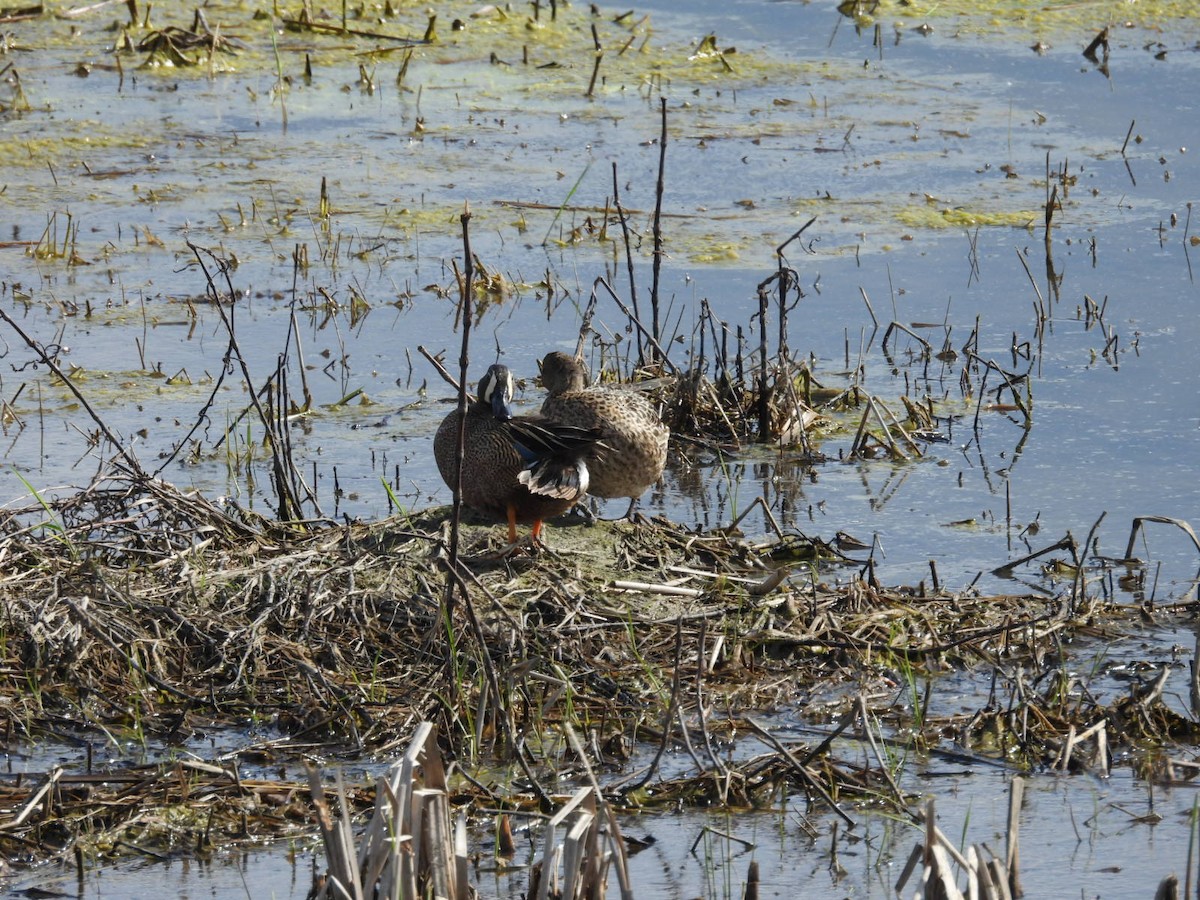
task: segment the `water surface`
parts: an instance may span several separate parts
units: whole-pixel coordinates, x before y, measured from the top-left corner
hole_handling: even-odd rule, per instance
[[[174,460],[221,373],[228,339],[188,240],[232,259],[237,342],[259,385],[287,352],[294,397],[303,371],[315,406],[295,422],[293,441],[326,516],[381,517],[391,511],[381,478],[412,508],[449,502],[428,452],[451,392],[416,350],[418,344],[457,360],[452,262],[462,257],[459,211],[470,203],[472,250],[507,285],[474,334],[471,368],[477,373],[498,354],[526,378],[547,350],[572,348],[594,277],[628,290],[620,249],[594,231],[612,194],[613,164],[640,243],[636,278],[643,303],[650,287],[649,218],[659,157],[660,95],[668,100],[663,291],[673,359],[685,365],[703,299],[727,322],[753,329],[757,285],[776,268],[775,248],[814,215],[809,251],[788,248],[806,296],[789,318],[788,345],[832,385],[861,365],[864,387],[897,410],[906,391],[941,403],[943,442],[908,462],[841,462],[853,432],[835,432],[817,442],[828,461],[812,468],[774,447],[718,455],[686,448],[642,506],[690,526],[723,526],[761,495],[783,526],[827,538],[842,530],[876,547],[879,578],[892,583],[929,579],[932,559],[944,585],[993,591],[1062,590],[1031,565],[1004,579],[991,570],[1071,532],[1079,541],[1103,514],[1092,551],[1121,557],[1134,516],[1158,513],[1200,523],[1196,347],[1200,342],[1190,208],[1200,197],[1196,141],[1197,20],[1187,19],[1161,31],[1114,28],[1107,72],[1079,54],[1101,23],[993,28],[948,18],[858,28],[827,4],[744,2],[678,10],[647,2],[634,58],[606,52],[596,95],[584,97],[592,60],[586,20],[574,18],[532,49],[531,66],[502,27],[476,20],[432,51],[416,51],[398,87],[399,55],[354,56],[375,46],[279,31],[280,62],[291,81],[281,104],[268,40],[253,36],[233,72],[213,73],[111,66],[114,34],[95,16],[72,23],[50,18],[11,25],[27,108],[3,114],[3,309],[39,343],[61,345],[60,361],[97,412],[161,478],[269,510],[261,465],[249,477],[236,449],[260,438],[243,420],[220,442],[248,400],[239,376],[225,381],[205,421]],[[1147,897],[1161,877],[1184,864],[1192,795],[1181,786],[1152,794],[1163,823],[1130,825],[1126,811],[1150,806],[1151,790],[1126,772],[1106,782],[1039,776],[1023,818],[1028,886]],[[84,487],[113,452],[93,445],[97,425],[3,325],[4,462],[0,500],[13,509]],[[828,835],[810,844],[790,811],[735,822],[761,844],[765,878],[782,890],[882,896],[908,843],[879,821],[837,885],[825,870]],[[90,873],[82,896],[160,894],[166,878],[184,896],[304,896],[306,867],[275,851],[208,863],[122,864]],[[884,328],[893,318],[958,351],[977,328],[979,356],[1031,377],[1032,423],[1009,411],[981,411],[959,386],[964,360],[915,362],[906,338],[888,361],[862,292]],[[1159,526],[1134,551],[1150,562],[1142,592],[1100,583],[1122,601],[1195,597],[1196,551],[1180,532]],[[655,895],[733,895],[686,854],[702,815],[636,860]],[[950,775],[963,806],[939,799],[947,833],[969,818],[973,841],[1002,832],[1007,771]],[[1047,161],[1068,176],[1050,247],[1059,286],[1049,284],[1041,225]],[[1110,660],[1162,655],[1188,633],[1108,649]],[[627,319],[611,301],[600,300],[595,328],[607,337],[626,333]],[[730,64],[688,59],[711,31]],[[1034,310],[1039,291],[1050,317],[1039,345]],[[1085,321],[1086,297],[1105,309],[1102,323]],[[757,512],[741,523],[754,536],[770,528]],[[519,400],[532,409],[540,394],[530,381]],[[306,51],[316,63],[311,83],[301,76]],[[607,46],[624,40],[603,18]]]

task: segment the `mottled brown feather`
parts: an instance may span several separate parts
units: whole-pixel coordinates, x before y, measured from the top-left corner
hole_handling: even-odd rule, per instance
[[[541,408],[542,415],[551,421],[598,431],[603,446],[593,450],[586,460],[591,481],[587,492],[602,498],[628,497],[635,500],[662,476],[667,453],[669,430],[648,398],[635,390],[601,386],[588,386],[587,372],[581,360],[561,352],[551,352],[541,362],[542,382],[548,394]]]

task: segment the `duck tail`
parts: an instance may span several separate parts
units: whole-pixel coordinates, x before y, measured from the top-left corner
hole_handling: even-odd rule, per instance
[[[528,418],[514,418],[505,424],[524,465],[517,479],[533,493],[554,498],[577,500],[586,492],[589,484],[589,475],[585,459],[599,444],[600,433],[597,429],[579,427],[545,420],[535,420]]]
[[[589,474],[586,465],[582,459],[568,461],[554,458],[542,458],[535,461],[520,472],[517,480],[526,486],[531,493],[550,497],[573,500],[578,499],[585,494],[589,483]]]

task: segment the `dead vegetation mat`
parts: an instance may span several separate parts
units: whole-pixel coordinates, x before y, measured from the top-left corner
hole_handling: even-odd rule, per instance
[[[422,719],[436,721],[446,758],[455,761],[462,799],[488,807],[546,808],[574,780],[596,776],[611,799],[627,808],[657,803],[767,807],[785,791],[844,817],[857,802],[907,808],[893,749],[968,757],[1021,771],[1047,766],[1106,766],[1114,754],[1194,738],[1195,727],[1144,685],[1105,702],[1069,676],[1068,645],[1135,630],[1145,612],[1068,593],[1000,597],[883,586],[820,540],[793,532],[758,541],[652,519],[548,529],[551,552],[498,558],[499,528],[464,524],[459,575],[447,589],[448,514],[442,508],[371,523],[285,525],[151,479],[107,479],[65,499],[6,514],[0,539],[0,712],[10,755],[41,745],[81,749],[47,771],[0,775],[0,853],[30,863],[60,854],[202,853],[217,845],[313,830],[312,808],[301,761],[391,761]],[[938,685],[987,684],[972,708],[946,711]],[[1102,732],[1085,754],[1074,737],[1099,722]],[[584,738],[585,759],[563,737],[568,725]],[[365,787],[348,795],[353,803],[371,802]]]

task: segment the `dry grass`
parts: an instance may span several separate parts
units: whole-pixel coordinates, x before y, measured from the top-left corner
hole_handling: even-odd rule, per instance
[[[458,803],[549,809],[594,768],[604,794],[619,808],[650,802],[767,807],[786,790],[849,820],[856,800],[909,812],[898,759],[912,750],[936,754],[943,739],[1019,770],[1041,765],[1106,770],[1114,753],[1176,778],[1194,773],[1185,761],[1130,751],[1196,735],[1196,722],[1166,705],[1160,681],[1104,705],[1061,662],[1064,643],[1131,630],[1144,613],[1067,591],[1060,596],[982,596],[873,585],[869,570],[837,587],[816,577],[835,562],[828,547],[794,533],[755,543],[730,533],[693,533],[659,520],[553,529],[554,553],[500,562],[489,553],[497,529],[464,525],[463,593],[449,610],[444,603],[446,524],[444,509],[373,524],[304,528],[264,519],[152,481],[111,479],[73,497],[9,514],[0,543],[2,706],[7,741],[88,741],[110,758],[123,745],[184,746],[195,732],[269,725],[279,737],[229,758],[137,766],[107,764],[2,779],[0,848],[9,859],[33,861],[66,854],[206,852],[216,845],[312,830],[316,821],[304,777],[287,775],[287,765],[311,756],[395,754],[424,719],[436,723]],[[992,673],[996,686],[992,703],[956,716],[936,714],[939,678],[954,672]],[[780,744],[754,716],[775,707],[796,710],[816,736],[811,742]],[[656,763],[668,747],[692,755],[693,774],[662,777]],[[242,778],[240,768],[267,762],[280,776]],[[372,799],[369,789],[352,789],[346,802],[356,810]],[[576,749],[566,741],[568,727],[585,737]]]

